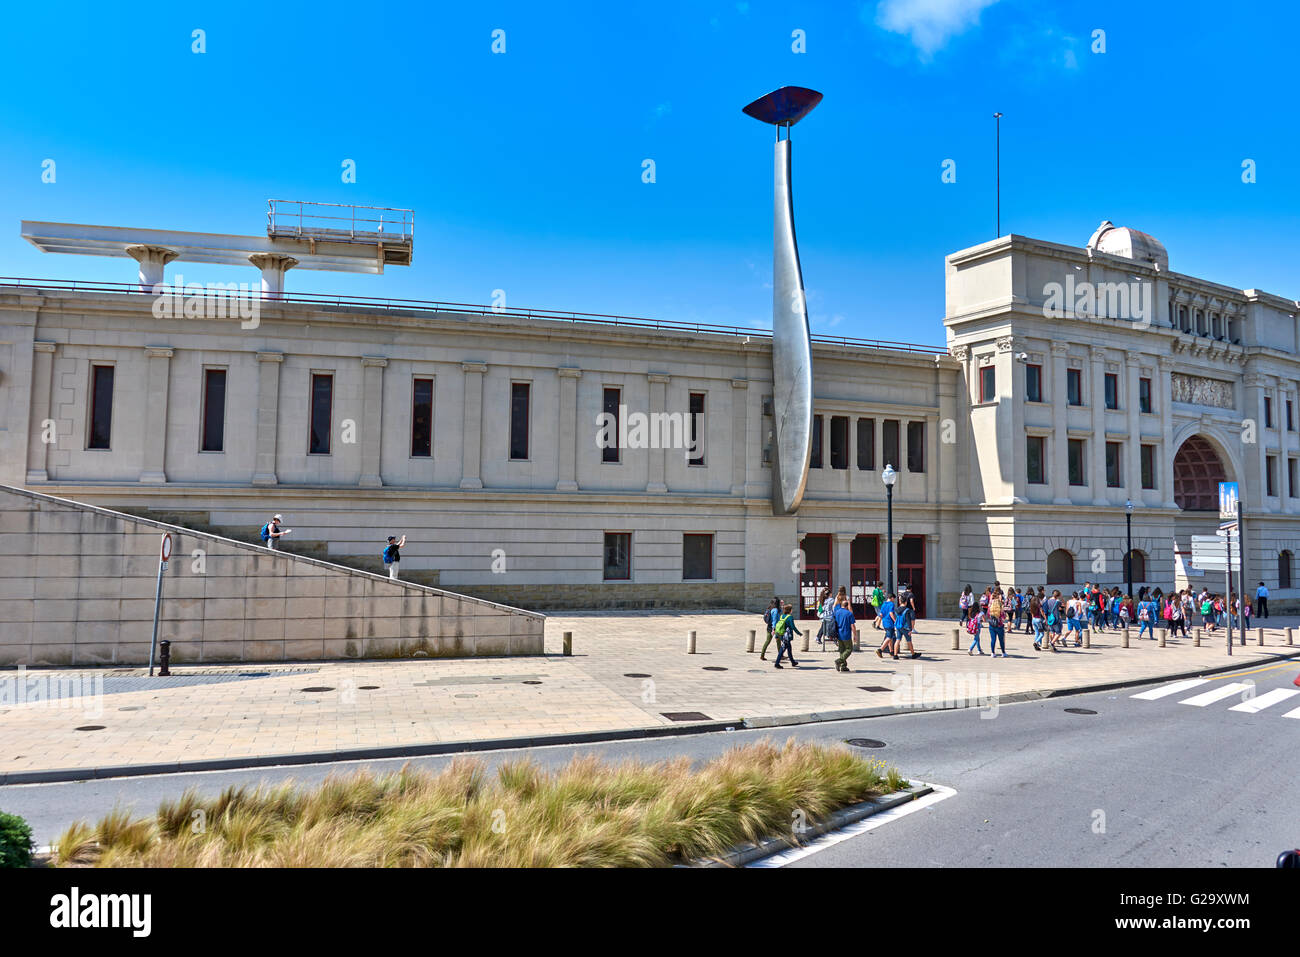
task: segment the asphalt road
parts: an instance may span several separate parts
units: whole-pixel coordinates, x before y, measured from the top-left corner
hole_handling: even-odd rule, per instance
[[[785,728],[479,755],[490,764],[528,754],[546,766],[561,764],[576,752],[655,760],[683,755],[705,759],[741,742],[762,738],[837,741],[861,736],[885,741],[885,748],[863,752],[886,759],[910,778],[946,785],[958,793],[943,802],[795,861],[793,867],[926,866],[1272,866],[1279,851],[1300,844],[1300,720],[1283,716],[1300,708],[1300,693],[1255,712],[1230,710],[1238,704],[1281,699],[1283,691],[1300,691],[1293,683],[1300,663],[1292,662],[1212,677],[1199,686],[1147,701],[1132,695],[1174,684],[1163,682],[1111,692],[1003,706],[995,714],[978,709],[924,713]],[[198,773],[0,788],[0,809],[26,817],[42,845],[75,820],[96,818],[117,804],[143,814],[192,785],[208,795],[232,785],[285,780],[318,781],[332,771],[367,766],[377,771],[399,768],[406,760],[395,760]],[[1193,707],[1182,701],[1240,684],[1220,700]],[[411,759],[413,765],[438,768],[451,757]],[[1097,714],[1070,714],[1065,708],[1087,708]]]

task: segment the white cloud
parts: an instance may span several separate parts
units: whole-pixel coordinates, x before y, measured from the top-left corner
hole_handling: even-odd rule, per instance
[[[950,38],[978,24],[980,12],[998,0],[882,0],[877,7],[875,23],[887,31],[907,35],[926,59],[946,44]]]

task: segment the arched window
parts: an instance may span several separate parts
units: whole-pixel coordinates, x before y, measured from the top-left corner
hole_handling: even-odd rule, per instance
[[[1074,584],[1074,577],[1073,558],[1069,551],[1062,549],[1057,549],[1049,554],[1047,559],[1046,584]]]
[[[1292,588],[1292,552],[1288,550],[1282,550],[1278,556],[1278,588]]]
[[[1131,568],[1126,570],[1126,582],[1130,574],[1133,583],[1142,583],[1146,581],[1145,554],[1137,549],[1130,551],[1129,557]]]
[[[1183,510],[1217,510],[1219,506],[1218,484],[1227,480],[1226,472],[1219,456],[1211,444],[1201,435],[1192,435],[1179,447],[1173,462],[1175,503]]]

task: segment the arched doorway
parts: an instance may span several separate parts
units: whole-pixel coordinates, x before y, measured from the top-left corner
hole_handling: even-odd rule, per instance
[[[1046,570],[1046,583],[1050,585],[1059,584],[1074,584],[1074,576],[1073,557],[1069,551],[1064,549],[1056,549],[1048,555]]]
[[[1173,461],[1175,503],[1183,510],[1200,511],[1217,511],[1219,506],[1218,484],[1228,480],[1222,459],[1208,440],[1200,435],[1192,435],[1180,446]]]

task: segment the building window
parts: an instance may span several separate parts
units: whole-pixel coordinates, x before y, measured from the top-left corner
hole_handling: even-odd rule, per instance
[[[857,423],[857,466],[859,470],[874,470],[875,466],[874,454],[875,438],[875,420],[868,418],[858,418]]]
[[[683,580],[707,580],[713,578],[713,534],[683,534]]]
[[[224,452],[224,428],[226,385],[226,369],[204,369],[204,378],[202,421],[201,451],[208,452]]]
[[[432,426],[433,378],[414,378],[412,394],[411,437],[411,457],[432,457]]]
[[[918,473],[924,472],[925,444],[925,422],[909,422],[907,429],[907,468],[909,472]]]
[[[979,402],[992,402],[996,400],[996,383],[995,368],[992,364],[979,368]]]
[[[1046,569],[1046,583],[1050,585],[1061,584],[1074,584],[1073,558],[1069,551],[1062,549],[1056,549],[1048,555]]]
[[[1294,431],[1293,408],[1293,400],[1287,399],[1285,403],[1286,427],[1287,431]]]
[[[1073,406],[1082,406],[1082,381],[1081,370],[1075,369],[1067,369],[1066,373],[1067,395],[1067,404]]]
[[[620,413],[621,399],[621,389],[616,387],[606,387],[603,391],[603,405],[604,421],[610,429],[610,433],[602,452],[602,463],[620,463],[620,450],[619,446],[621,431]]]
[[[110,449],[115,367],[106,365],[91,366],[90,410],[87,449]]]
[[[1288,458],[1288,496],[1292,498],[1297,498],[1298,476],[1298,463],[1296,458]]]
[[[900,447],[899,420],[884,420],[882,435],[882,452],[886,465],[892,465],[896,468],[902,464],[900,458]]]
[[[309,454],[330,454],[331,448],[332,414],[332,396],[333,374],[312,374],[309,443]]]
[[[705,466],[705,459],[704,440],[706,432],[705,409],[705,393],[691,392],[689,398],[690,438],[691,443],[690,454],[688,458],[688,464],[692,466]]]
[[[1041,365],[1025,365],[1026,385],[1026,401],[1033,402],[1042,402],[1042,369]]]
[[[823,416],[813,416],[813,424],[810,459],[810,468],[821,469],[823,465]]]
[[[1134,548],[1129,554],[1128,557],[1129,566],[1126,570],[1126,581],[1130,579],[1135,583],[1142,583],[1146,581],[1145,562],[1146,557],[1144,553]]]
[[[1106,442],[1106,478],[1107,486],[1111,488],[1121,487],[1121,444],[1117,442]]]
[[[1143,489],[1155,489],[1155,458],[1156,446],[1143,444],[1140,448],[1140,455],[1141,485]]]
[[[527,460],[529,456],[530,424],[530,383],[516,382],[511,384],[511,394],[509,456],[511,460]]]
[[[1272,398],[1266,395],[1263,400],[1264,404],[1264,424],[1267,429],[1273,427],[1272,404]]]
[[[631,540],[631,533],[624,532],[610,533],[606,532],[604,536],[604,580],[630,580]]]
[[[1026,456],[1027,482],[1031,484],[1046,484],[1045,453],[1045,439],[1041,436],[1026,436]]]
[[[1292,552],[1288,550],[1282,550],[1278,556],[1278,587],[1281,589],[1288,589],[1292,587]]]
[[[1109,373],[1104,376],[1104,387],[1105,393],[1104,397],[1105,409],[1114,410],[1118,409],[1118,375]]]
[[[845,416],[832,416],[831,421],[830,450],[831,465],[832,469],[849,469],[849,418]]]
[[[1082,486],[1086,484],[1085,475],[1085,455],[1084,440],[1078,439],[1068,439],[1068,467],[1069,485],[1074,486]]]
[[[1139,411],[1142,413],[1152,413],[1151,379],[1147,378],[1139,378]]]
[[[1277,457],[1272,455],[1266,455],[1266,494],[1273,497],[1276,493],[1276,473]]]

